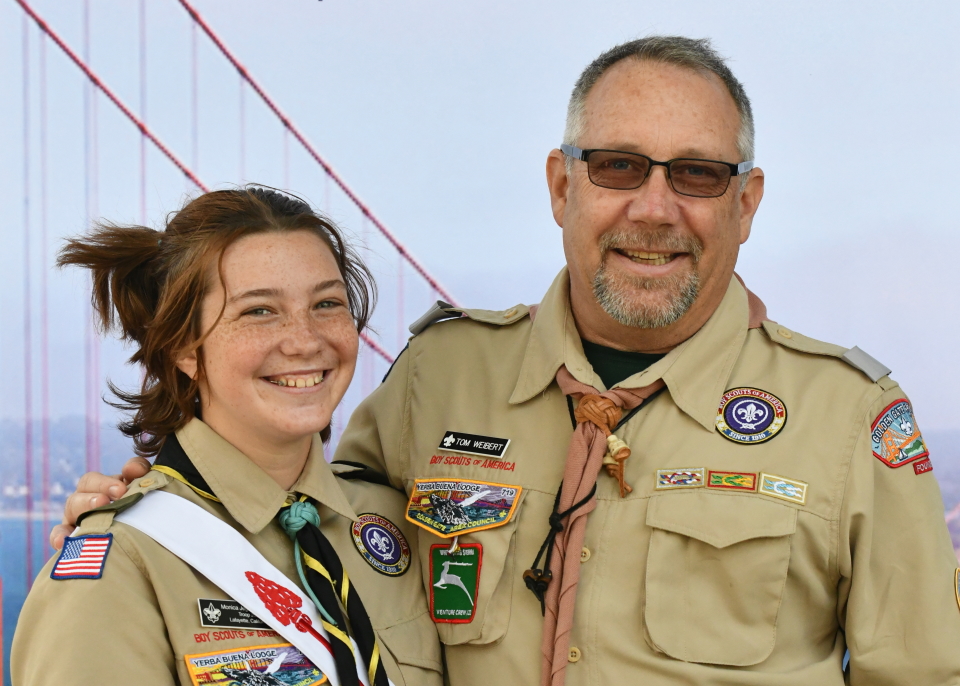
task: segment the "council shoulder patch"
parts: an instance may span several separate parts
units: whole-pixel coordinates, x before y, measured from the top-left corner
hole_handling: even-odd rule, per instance
[[[736,490],[753,491],[757,490],[757,473],[751,473],[712,471],[708,471],[708,477],[706,486],[710,488]]]
[[[327,677],[301,652],[290,643],[282,643],[185,656],[186,667],[194,686],[213,684],[234,684],[300,686],[314,686],[328,682]]]
[[[667,469],[657,470],[656,475],[656,479],[655,490],[665,490],[689,488],[698,488],[703,487],[705,482],[704,478],[705,468],[680,468],[678,469]]]
[[[360,514],[352,526],[352,534],[355,545],[361,556],[377,571],[388,576],[400,576],[406,572],[410,563],[410,547],[399,528],[386,518],[373,513]]]
[[[442,537],[449,537],[492,528],[506,524],[512,518],[523,487],[480,481],[457,479],[419,479],[414,482],[407,508],[406,519],[417,525]]]
[[[477,594],[482,563],[482,545],[478,543],[467,543],[460,545],[456,552],[451,552],[450,546],[443,544],[432,544],[430,551],[430,607],[432,620],[437,623],[470,623],[475,615]]]
[[[773,497],[801,504],[805,504],[807,493],[808,484],[772,474],[761,473],[760,477],[759,492]]]
[[[928,456],[929,452],[916,425],[911,405],[907,399],[903,398],[895,401],[886,407],[875,420],[871,427],[872,448],[874,456],[891,468],[896,468],[914,461]]]
[[[113,533],[93,534],[65,538],[63,547],[50,575],[51,579],[57,580],[78,579],[97,579],[101,578],[108,553],[112,543]]]
[[[744,444],[752,444],[764,442],[772,438],[784,428],[787,418],[787,412],[784,404],[779,398],[768,392],[753,388],[743,387],[729,390],[722,395],[716,419],[716,427],[720,434],[732,441]]]

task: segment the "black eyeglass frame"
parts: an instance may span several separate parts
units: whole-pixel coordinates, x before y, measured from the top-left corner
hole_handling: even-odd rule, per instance
[[[671,187],[676,193],[689,197],[713,198],[723,196],[729,187],[730,179],[752,170],[756,163],[752,160],[735,164],[722,161],[697,158],[676,158],[665,161],[658,161],[639,153],[607,149],[583,149],[567,144],[561,144],[560,149],[562,153],[572,158],[588,163],[588,177],[594,185],[615,190],[634,190],[640,187],[645,182],[654,166],[664,166]],[[650,163],[650,167],[638,185],[627,188],[605,186],[596,182],[590,173],[588,159],[593,152],[610,152],[644,158]],[[730,169],[731,174],[723,191],[715,195],[695,195],[678,191],[674,185],[670,170],[670,164],[680,161],[689,161],[708,162],[723,165]]]

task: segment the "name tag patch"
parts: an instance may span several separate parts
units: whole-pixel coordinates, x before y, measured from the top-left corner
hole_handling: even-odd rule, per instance
[[[269,630],[270,626],[251,613],[242,605],[234,600],[208,599],[197,599],[201,626],[208,627],[227,627],[248,630]]]
[[[506,524],[512,518],[523,487],[488,482],[458,479],[418,479],[414,483],[406,513],[406,519],[417,525],[442,537],[449,537],[492,528]]]
[[[107,533],[66,538],[62,549],[50,576],[55,580],[80,579],[97,579],[101,578],[108,553],[112,543],[112,533]]]
[[[895,401],[886,407],[876,419],[871,428],[872,447],[874,456],[893,469],[928,456],[929,452],[917,427],[910,402],[904,398]]]
[[[437,447],[440,450],[502,459],[511,440],[507,439],[447,431]]]
[[[476,610],[476,602],[482,562],[482,546],[478,543],[467,543],[461,545],[456,552],[450,552],[449,546],[444,544],[432,545],[430,551],[430,576],[431,580],[430,597],[431,618],[437,623],[468,623],[473,620]]]
[[[299,650],[289,643],[283,643],[185,656],[186,667],[194,686],[217,683],[262,684],[281,684],[285,686],[313,686],[325,683],[329,680]]]
[[[705,468],[682,468],[678,469],[669,469],[657,470],[655,490],[663,490],[689,488],[699,488],[704,486],[705,482]]]
[[[787,416],[786,407],[780,399],[768,392],[752,388],[734,388],[723,394],[716,419],[716,427],[720,434],[732,441],[744,444],[753,444],[767,441],[781,431],[786,422]]]
[[[761,473],[759,491],[763,494],[800,504],[805,504],[808,484],[771,474]]]
[[[406,572],[410,563],[410,548],[400,529],[387,519],[373,513],[359,514],[357,521],[352,524],[352,535],[357,550],[370,566],[380,573],[389,576],[400,576]]]

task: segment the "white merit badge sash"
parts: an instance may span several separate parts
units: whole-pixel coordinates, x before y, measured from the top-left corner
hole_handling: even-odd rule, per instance
[[[117,515],[115,519],[142,532],[201,573],[306,655],[329,679],[331,686],[341,686],[327,635],[312,601],[291,581],[269,562],[238,532],[229,525],[198,506],[181,497],[161,491],[150,491],[136,505]],[[356,643],[351,639],[360,683],[369,686],[369,680]]]

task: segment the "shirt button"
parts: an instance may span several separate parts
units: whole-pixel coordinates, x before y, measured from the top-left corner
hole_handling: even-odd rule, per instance
[[[142,487],[148,487],[153,485],[154,483],[154,479],[149,477],[142,479],[138,484]]]
[[[511,308],[511,309],[505,312],[503,316],[505,319],[513,316],[517,313],[517,309],[515,308]]]
[[[591,556],[591,552],[588,547],[583,547],[581,553],[580,558],[581,564],[589,560]]]
[[[575,647],[571,647],[569,651],[568,660],[570,663],[574,663],[578,662],[581,658],[582,654],[579,648]]]
[[[790,339],[792,338],[793,334],[788,330],[782,327],[778,329],[778,334],[785,338]]]

